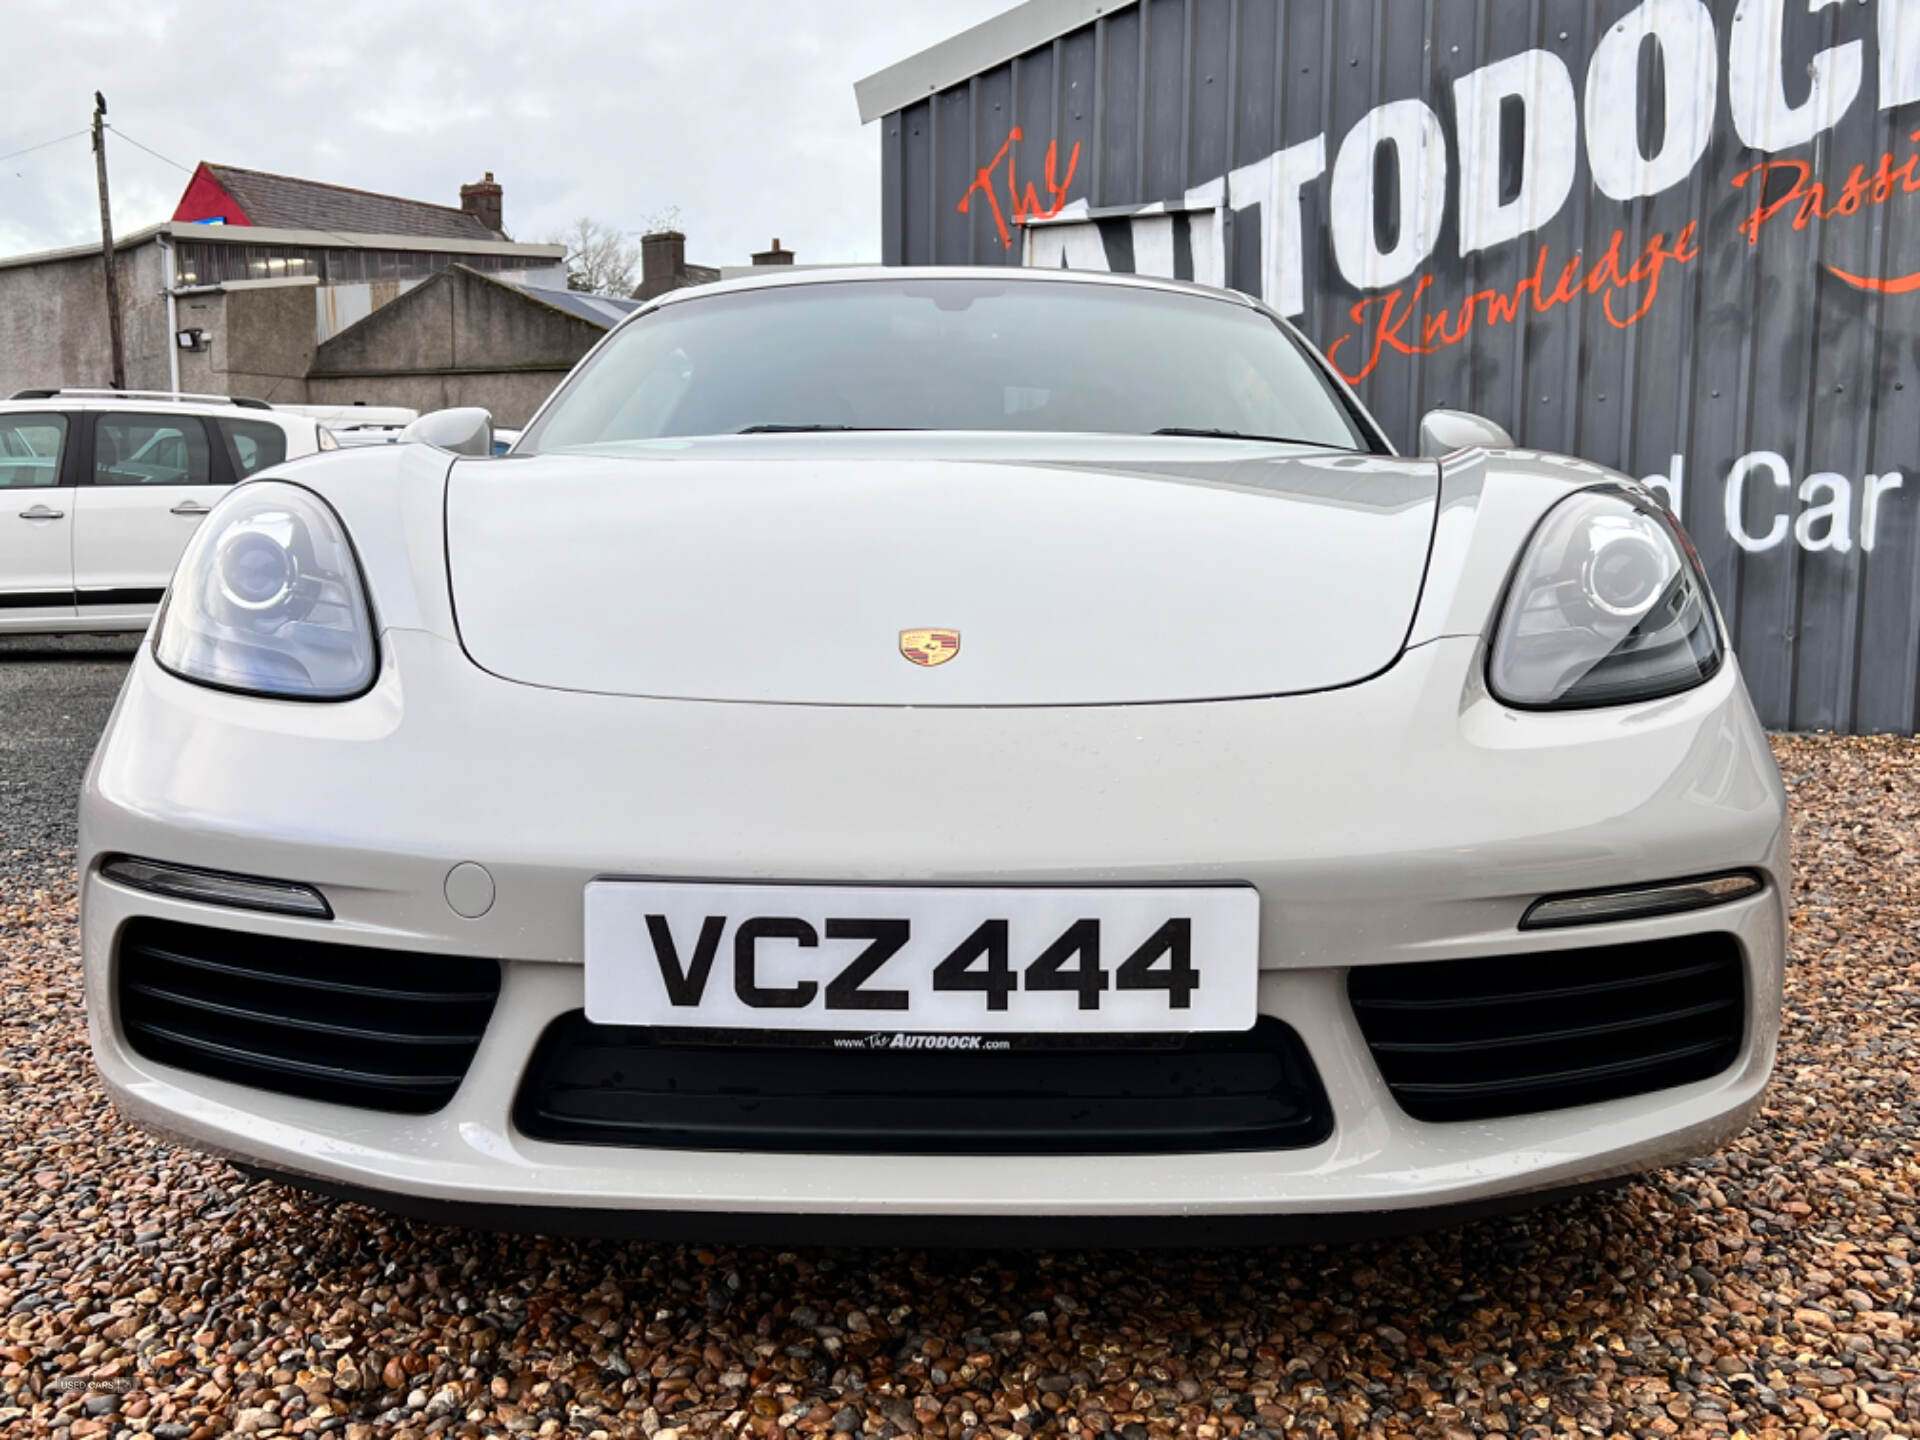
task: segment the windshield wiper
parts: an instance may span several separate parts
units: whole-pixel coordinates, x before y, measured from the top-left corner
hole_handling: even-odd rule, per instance
[[[1296,437],[1248,433],[1224,428],[1171,426],[1157,429],[1151,433],[1156,436],[1168,436],[1202,438],[1218,438],[1273,443],[1297,444],[1336,450],[1350,448],[1324,442]]]
[[[917,428],[919,427],[869,426],[845,424],[793,424],[766,423],[747,426],[734,433],[743,435],[753,434],[892,431]]]

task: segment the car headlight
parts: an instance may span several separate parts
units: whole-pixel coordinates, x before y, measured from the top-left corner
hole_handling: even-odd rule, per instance
[[[1580,492],[1560,502],[1538,527],[1515,573],[1495,633],[1487,677],[1493,694],[1505,703],[1522,708],[1584,708],[1656,698],[1693,687],[1716,673],[1724,653],[1719,620],[1696,556],[1685,537],[1655,502],[1625,489],[1609,487]]]
[[[343,700],[366,692],[376,676],[377,656],[373,624],[357,562],[342,523],[316,494],[287,482],[263,481],[242,486],[213,510],[182,556],[155,630],[154,653],[161,666],[184,679],[234,691],[305,700]]]

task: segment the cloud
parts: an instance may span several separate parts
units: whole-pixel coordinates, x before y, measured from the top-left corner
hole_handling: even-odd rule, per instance
[[[545,6],[499,1],[341,0],[325,9],[216,0],[96,0],[83,8],[52,0],[0,0],[0,52],[16,58],[0,95],[0,155],[87,125],[95,88],[106,92],[111,125],[185,167],[205,159],[456,205],[460,184],[490,169],[505,188],[507,228],[521,239],[546,239],[582,213],[634,233],[675,205],[694,261],[739,264],[776,235],[805,262],[879,259],[879,129],[858,124],[852,82],[1004,9],[1011,0],[584,0]],[[0,255],[87,243],[99,235],[88,141],[77,138],[0,163]],[[116,137],[109,145],[115,230],[124,232],[168,218],[187,179],[181,171]]]

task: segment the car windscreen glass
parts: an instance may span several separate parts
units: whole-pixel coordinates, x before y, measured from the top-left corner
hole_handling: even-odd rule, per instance
[[[1293,338],[1260,311],[1228,299],[1142,287],[1019,279],[905,278],[780,286],[673,302],[627,326],[574,375],[518,447],[522,453],[598,449],[654,439],[777,431],[913,430],[1004,431],[1146,435],[1161,431],[1285,439],[1350,450],[1380,449],[1352,409]]]

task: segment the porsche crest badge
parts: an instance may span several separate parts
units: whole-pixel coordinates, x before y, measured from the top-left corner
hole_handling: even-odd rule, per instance
[[[899,649],[902,656],[914,664],[928,667],[941,665],[958,654],[960,649],[960,635],[957,630],[940,628],[902,630],[899,635]]]

